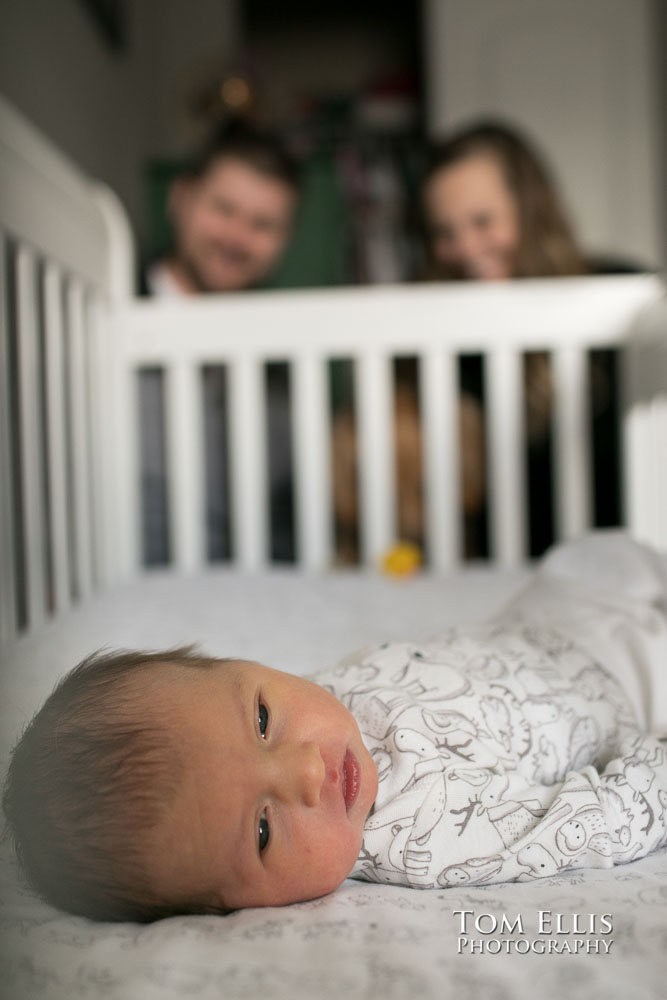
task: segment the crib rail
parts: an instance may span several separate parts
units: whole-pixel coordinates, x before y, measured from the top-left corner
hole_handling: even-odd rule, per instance
[[[461,562],[456,364],[460,354],[480,353],[486,359],[488,461],[491,559],[509,566],[526,556],[526,496],[523,454],[523,353],[531,351],[550,351],[555,392],[556,536],[570,538],[591,525],[590,443],[588,429],[588,350],[621,344],[637,311],[660,293],[660,283],[653,276],[535,281],[495,286],[384,288],[213,297],[175,304],[136,301],[117,315],[116,455],[117,572],[125,577],[141,565],[140,501],[138,480],[136,372],[157,365],[165,376],[169,528],[173,564],[189,572],[205,562],[201,381],[198,374],[204,365],[225,364],[228,376],[232,504],[236,562],[247,569],[267,562],[268,498],[262,367],[268,361],[287,361],[292,371],[292,417],[298,562],[311,568],[325,568],[333,561],[327,360],[344,356],[354,363],[358,427],[361,557],[370,565],[396,540],[396,490],[392,437],[392,358],[409,355],[417,357],[423,426],[425,531],[430,564],[442,571]]]
[[[131,254],[113,253],[110,226],[115,227],[115,245],[127,241],[127,225],[112,195],[90,181],[6,102],[0,98],[0,637],[3,641],[67,608],[72,602],[86,597],[104,577],[104,561],[101,555],[91,466],[99,423],[92,411],[91,386],[94,381],[93,349],[110,296],[130,293]]]

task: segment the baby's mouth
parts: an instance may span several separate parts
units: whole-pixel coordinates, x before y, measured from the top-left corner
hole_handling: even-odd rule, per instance
[[[352,752],[348,750],[343,761],[342,774],[342,791],[346,809],[349,812],[358,795],[361,781],[361,769],[358,761]]]

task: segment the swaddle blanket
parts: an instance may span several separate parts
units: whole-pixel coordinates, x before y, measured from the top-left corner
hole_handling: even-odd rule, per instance
[[[660,681],[667,670],[667,622],[664,612],[664,576],[651,555],[624,539],[613,538],[620,573],[618,581],[591,571],[590,547],[568,548],[565,559],[551,557],[528,588],[491,622],[464,629],[451,628],[426,643],[390,643],[364,649],[314,678],[331,689],[355,716],[379,771],[379,791],[352,875],[363,879],[426,888],[532,879],[579,867],[609,867],[641,857],[667,842],[667,742],[641,732],[641,708],[618,681],[625,665],[629,686],[645,692],[653,675]],[[604,665],[605,652],[614,659],[612,671]],[[569,574],[579,559],[581,572]]]

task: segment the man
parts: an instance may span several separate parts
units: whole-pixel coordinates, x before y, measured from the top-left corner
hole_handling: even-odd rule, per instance
[[[215,136],[193,167],[175,180],[169,194],[168,209],[173,232],[172,251],[146,269],[146,290],[153,296],[166,299],[201,293],[221,293],[256,288],[268,277],[288,243],[298,199],[298,172],[294,163],[274,138],[258,132],[230,130]],[[169,555],[162,378],[158,369],[142,372],[141,407],[144,532],[144,562],[152,564],[167,562]],[[288,384],[286,366],[274,365],[268,369],[267,387],[269,479],[271,486],[271,556],[275,559],[293,559],[294,553]],[[206,430],[205,444],[208,545],[209,558],[227,558],[232,554],[227,479],[225,377],[219,365],[205,370],[203,387]]]
[[[288,243],[298,196],[297,168],[276,141],[260,133],[227,132],[209,145],[193,168],[175,181],[170,192],[168,207],[174,235],[173,253],[151,266],[146,274],[149,293],[158,296],[186,295],[195,293],[236,291],[257,286],[268,276]]]

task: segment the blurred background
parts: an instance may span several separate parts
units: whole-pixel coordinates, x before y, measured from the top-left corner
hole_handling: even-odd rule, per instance
[[[129,211],[142,258],[159,255],[168,239],[163,205],[169,182],[212,128],[234,116],[278,130],[302,163],[305,191],[294,241],[272,282],[280,287],[408,280],[420,270],[416,199],[427,142],[466,120],[499,114],[532,134],[551,164],[583,244],[589,252],[626,256],[647,267],[663,267],[667,259],[667,201],[664,181],[667,158],[667,1],[658,0],[395,0],[390,4],[376,0],[124,0],[3,0],[0,42],[0,91],[86,171],[112,185]]]

